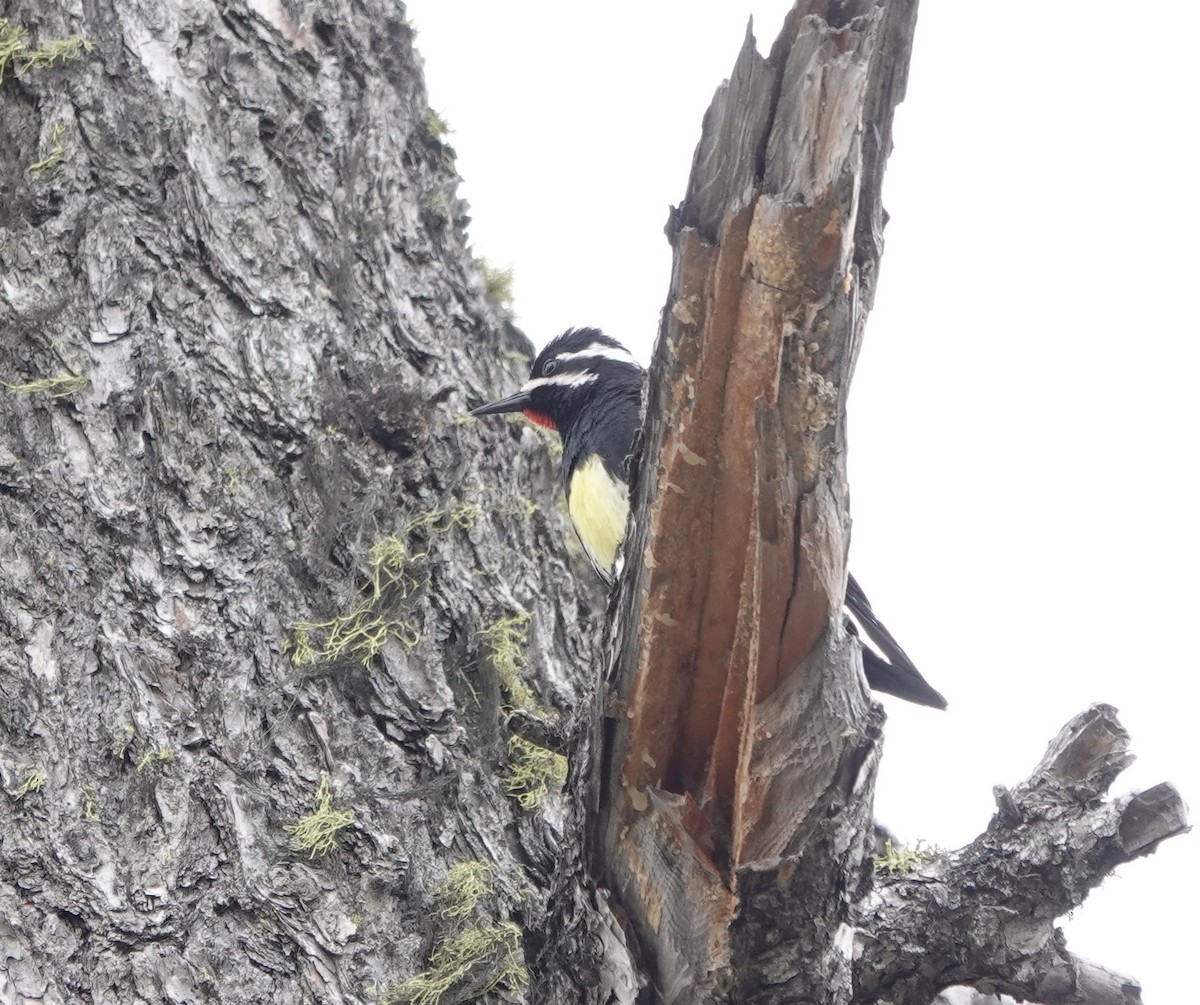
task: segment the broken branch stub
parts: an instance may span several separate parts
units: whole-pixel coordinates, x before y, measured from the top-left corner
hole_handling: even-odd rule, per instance
[[[1130,764],[1129,738],[1110,705],[1093,705],[1064,725],[1029,778],[1013,789],[997,786],[999,810],[983,833],[969,845],[921,869],[918,876],[881,881],[875,895],[857,905],[854,1002],[865,1005],[882,999],[898,1003],[927,1002],[949,985],[969,985],[1048,1005],[1085,1002],[1089,1005],[1133,1005],[1141,1000],[1137,982],[1070,953],[1055,920],[1075,909],[1117,866],[1151,852],[1162,839],[1187,831],[1186,807],[1174,787],[1166,783],[1106,801],[1117,767]]]

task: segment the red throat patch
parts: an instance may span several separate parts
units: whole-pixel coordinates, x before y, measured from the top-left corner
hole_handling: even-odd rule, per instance
[[[538,425],[551,430],[556,430],[556,426],[553,420],[547,414],[536,412],[528,408],[523,410],[524,415],[531,421]]]

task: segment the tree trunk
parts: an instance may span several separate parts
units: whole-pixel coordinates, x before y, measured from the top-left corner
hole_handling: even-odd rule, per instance
[[[848,910],[870,887],[871,807],[883,715],[862,686],[855,643],[840,628],[849,524],[845,455],[845,399],[882,252],[880,192],[894,106],[902,97],[916,13],[915,2],[797,3],[767,59],[748,36],[731,77],[708,110],[685,201],[673,218],[674,274],[652,377],[646,444],[631,555],[643,558],[625,590],[614,682],[623,710],[605,756],[608,784],[600,804],[599,834],[609,877],[650,950],[652,973],[666,1001],[848,1001],[852,983]]]
[[[467,402],[494,396],[521,376],[530,347],[490,302],[466,246],[452,150],[439,139],[402,9],[388,0],[324,4],[314,21],[292,21],[281,4],[90,2],[59,10],[29,0],[9,6],[6,28],[26,58],[72,38],[67,60],[12,59],[0,87],[0,560],[0,999],[75,1002],[401,1001],[442,980],[451,996],[491,985],[516,996],[525,981],[521,930],[538,933],[562,824],[558,796],[526,809],[562,762],[512,738],[507,709],[550,724],[582,701],[597,610],[592,596],[578,596],[562,550],[555,466],[538,435],[520,425],[462,424]],[[473,900],[445,881],[449,867],[487,863]]]
[[[1026,787],[1002,794],[994,827],[958,858],[876,885],[866,850],[881,715],[860,686],[853,648],[837,629],[846,529],[841,404],[873,284],[882,218],[877,189],[912,29],[911,3],[879,3],[794,14],[768,62],[744,50],[721,116],[713,113],[674,238],[679,257],[668,335],[656,358],[630,576],[621,595],[629,626],[609,688],[594,687],[599,598],[570,574],[553,457],[527,426],[463,423],[465,409],[519,382],[531,347],[492,303],[465,243],[452,156],[426,103],[409,27],[391,0],[337,0],[306,21],[276,3],[86,2],[58,11],[18,0],[0,33],[0,599],[0,1000],[51,1002],[382,1002],[699,1000],[924,1002],[955,980],[1060,1002],[1104,973],[1069,958],[1051,924],[1111,867],[1185,825],[1169,787],[1105,805],[1101,797],[1124,758],[1124,736],[1106,709],[1084,714]],[[670,547],[663,444],[675,478],[717,471],[723,435],[750,480],[712,490],[721,524],[750,530],[705,551],[733,562],[735,584],[676,600],[695,547]],[[638,673],[660,664],[689,710],[669,744],[645,729],[655,697]],[[708,440],[663,432],[690,380],[697,381]],[[757,139],[731,158],[725,144],[743,130],[737,94],[765,98]],[[988,908],[1016,896],[1031,856],[1052,862],[1009,924]],[[701,378],[726,360],[740,409],[718,407]],[[592,793],[590,851],[622,901],[597,883],[584,850],[585,795]],[[659,855],[643,884],[627,842]],[[693,640],[666,630],[713,613]],[[714,677],[713,655],[729,651],[729,679]],[[823,79],[822,100],[786,85]],[[568,799],[556,792],[569,754]],[[703,662],[679,647],[700,640]]]
[[[916,0],[798,1],[766,59],[750,37],[706,115],[686,198],[668,226],[675,253],[671,287],[653,363],[633,526],[610,652],[593,827],[602,873],[631,919],[656,995],[666,1002],[927,1003],[948,985],[972,983],[1043,1001],[1125,1002],[1137,985],[1068,954],[1053,924],[1113,867],[1187,827],[1182,801],[1169,785],[1103,805],[1127,739],[1110,710],[1096,707],[1069,724],[1005,818],[956,856],[923,863],[920,878],[875,882],[871,820],[884,714],[865,689],[856,639],[842,629],[850,525],[845,467],[845,403],[882,255],[882,182],[895,106],[903,96],[916,15]],[[1031,887],[1027,877],[1049,852],[1055,864]]]

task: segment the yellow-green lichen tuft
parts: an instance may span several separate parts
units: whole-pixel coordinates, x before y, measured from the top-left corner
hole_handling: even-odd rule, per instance
[[[14,62],[27,47],[28,39],[28,33],[23,27],[13,24],[6,18],[0,18],[0,84],[4,79],[9,65]]]
[[[453,526],[463,530],[471,530],[483,512],[482,507],[472,502],[460,502],[444,509],[435,509],[416,517],[405,526],[405,534],[421,531],[431,534],[445,533]]]
[[[0,384],[11,394],[30,394],[40,392],[47,392],[54,398],[63,398],[76,393],[86,387],[88,382],[85,377],[66,372],[62,372],[54,376],[20,384],[15,384],[0,380]]]
[[[505,790],[522,808],[531,809],[540,806],[548,793],[550,784],[562,785],[566,782],[568,763],[565,756],[537,745],[521,737],[513,735],[509,740],[510,766],[504,781]]]
[[[540,706],[533,691],[520,675],[527,665],[524,653],[524,647],[528,637],[529,612],[522,610],[516,615],[498,620],[485,628],[480,634],[489,651],[490,659],[502,686],[508,696],[513,707],[532,712],[540,712]]]
[[[316,793],[316,811],[293,824],[284,825],[284,830],[292,835],[290,846],[294,851],[307,853],[310,859],[326,853],[336,846],[339,832],[353,823],[355,818],[353,812],[334,810],[333,805],[333,795],[328,775],[322,774]]]
[[[514,301],[513,282],[514,277],[512,268],[500,268],[481,258],[479,265],[480,271],[484,280],[484,290],[486,298],[494,304],[505,309],[511,309]],[[522,354],[521,359],[527,366],[530,360]]]
[[[516,516],[527,520],[532,518],[540,509],[539,505],[530,498],[523,496],[517,496],[500,511],[506,515]]]
[[[444,226],[450,222],[453,210],[453,206],[450,194],[443,190],[438,189],[428,193],[421,199],[421,208],[435,223]]]
[[[123,759],[128,751],[136,735],[136,729],[132,723],[125,723],[113,729],[112,736],[112,753],[118,759]]]
[[[146,750],[139,759],[136,766],[136,770],[138,774],[142,774],[152,766],[157,763],[167,762],[174,759],[174,753],[169,747],[161,746],[152,750]]]
[[[521,929],[512,922],[506,921],[491,925],[472,927],[442,942],[434,951],[425,970],[403,981],[389,984],[379,999],[380,1005],[439,1005],[450,1002],[460,1003],[474,1000],[494,990],[518,993],[528,987],[528,973],[523,962]]]
[[[50,139],[50,150],[46,157],[32,164],[27,168],[27,172],[36,177],[44,173],[56,173],[65,156],[66,150],[63,138],[68,129],[67,123],[59,121],[54,124]]]
[[[922,840],[918,840],[914,846],[894,845],[891,839],[886,839],[884,855],[873,858],[875,871],[885,876],[898,877],[910,876],[945,854],[945,850],[935,845],[928,845]]]
[[[377,542],[371,547],[368,557],[368,569],[370,573],[369,593],[373,601],[378,600],[386,589],[398,585],[402,597],[407,597],[414,585],[410,577],[405,575],[407,567],[412,559],[425,556],[412,554],[406,541],[395,535],[388,535]]]
[[[440,142],[453,131],[444,117],[434,109],[430,108],[426,110],[425,121],[425,128],[431,138]]]
[[[28,794],[41,792],[45,783],[45,774],[37,768],[32,766],[27,766],[23,772],[21,785],[13,792],[13,797],[18,800],[23,800]]]
[[[82,790],[83,804],[83,819],[86,821],[97,821],[99,817],[97,810],[98,793],[94,783],[85,784]]]
[[[516,363],[524,367],[530,367],[534,359],[527,354],[515,349],[504,349],[501,354],[502,358],[510,362]]]
[[[486,862],[473,860],[456,864],[449,869],[445,881],[435,890],[439,900],[443,902],[442,915],[449,918],[463,918],[469,915],[483,899],[495,894],[495,866]]]
[[[96,44],[77,36],[60,39],[49,40],[34,48],[30,48],[28,31],[23,27],[13,23],[8,18],[0,18],[0,84],[2,84],[11,66],[15,66],[14,75],[20,76],[33,69],[46,69],[59,62],[75,58],[83,52],[91,52]]]
[[[293,624],[290,638],[285,641],[284,650],[297,666],[306,666],[353,656],[368,666],[391,637],[410,649],[421,640],[416,626],[403,618],[385,614],[380,610],[392,602],[408,599],[417,588],[417,581],[411,573],[413,563],[428,556],[426,550],[414,550],[413,538],[418,532],[426,537],[448,532],[452,526],[469,531],[484,512],[476,503],[457,503],[449,507],[436,509],[420,514],[405,524],[400,533],[383,537],[370,548],[366,562],[369,579],[358,602],[349,612],[324,621],[301,621]]]
[[[414,627],[406,622],[396,619],[389,619],[375,612],[371,603],[362,603],[350,612],[322,622],[302,621],[293,625],[293,636],[284,645],[295,665],[304,666],[333,661],[344,656],[355,657],[364,665],[369,665],[383,647],[389,637],[394,637],[410,648],[417,644],[419,636]]]

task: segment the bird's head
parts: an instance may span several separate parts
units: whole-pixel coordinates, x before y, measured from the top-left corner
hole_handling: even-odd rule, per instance
[[[470,415],[477,416],[519,411],[538,424],[565,434],[592,403],[610,393],[628,391],[637,396],[644,370],[620,343],[595,328],[569,329],[549,342],[533,362],[529,379],[519,391],[507,397],[471,410]]]

